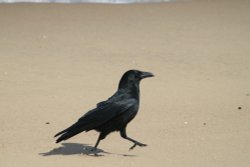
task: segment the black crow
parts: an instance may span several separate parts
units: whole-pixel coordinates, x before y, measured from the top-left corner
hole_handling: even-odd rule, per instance
[[[146,146],[146,144],[141,143],[127,136],[126,131],[126,127],[129,122],[135,117],[138,111],[139,107],[140,92],[139,85],[140,81],[145,78],[155,76],[149,72],[144,72],[136,70],[130,70],[125,72],[120,80],[118,89],[115,94],[106,100],[97,104],[96,108],[89,111],[84,115],[75,123],[71,126],[64,130],[56,134],[55,137],[60,136],[56,141],[56,143],[66,140],[80,133],[80,132],[94,130],[100,132],[98,139],[94,147],[96,149],[100,141],[106,137],[110,133],[114,131],[119,131],[121,136],[122,137],[134,143],[134,145],[129,149],[133,149],[136,146]]]

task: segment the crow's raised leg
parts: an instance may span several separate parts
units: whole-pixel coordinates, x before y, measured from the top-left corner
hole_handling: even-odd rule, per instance
[[[142,146],[146,146],[148,145],[139,142],[127,136],[126,132],[126,128],[125,128],[121,130],[120,133],[121,137],[123,137],[123,138],[128,140],[134,143],[134,145],[130,147],[129,151],[130,150],[131,150],[137,146],[144,147]]]

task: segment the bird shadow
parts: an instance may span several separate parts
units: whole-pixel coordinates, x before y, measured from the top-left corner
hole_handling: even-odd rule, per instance
[[[47,152],[41,153],[39,153],[39,155],[44,156],[61,155],[81,155],[79,154],[90,156],[98,157],[103,156],[109,154],[124,156],[137,156],[135,155],[129,154],[125,154],[113,153],[107,152],[101,149],[96,149],[93,147],[88,145],[88,144],[70,143],[62,143],[60,147],[55,148]]]

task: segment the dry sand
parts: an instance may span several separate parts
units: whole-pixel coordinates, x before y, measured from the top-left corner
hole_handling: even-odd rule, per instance
[[[205,0],[173,3],[125,5],[113,5],[75,4],[71,5],[55,4],[0,4],[0,162],[0,166],[4,167],[93,166],[137,166],[150,167],[154,166],[183,167],[248,167],[250,163],[250,49],[250,0]],[[98,136],[97,132],[83,133],[61,144],[55,144],[53,135],[75,121],[83,114],[94,107],[96,103],[107,98],[115,92],[120,78],[123,72],[132,68],[154,72],[157,77],[144,80],[141,84],[141,105],[139,114],[128,127],[128,135],[150,146],[128,151],[131,143],[122,139],[118,133],[113,133],[100,143],[100,149],[108,152],[99,157],[88,156],[83,149],[94,144]]]

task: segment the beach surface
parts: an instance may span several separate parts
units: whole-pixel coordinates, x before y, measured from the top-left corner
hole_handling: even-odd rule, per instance
[[[48,167],[52,166],[69,167],[82,167],[86,166],[97,167],[117,166],[122,167],[156,167],[249,167],[250,161],[250,23],[250,0],[192,0],[180,2],[145,4],[116,5],[100,4],[0,4],[0,11],[0,167]],[[141,98],[139,114],[128,126],[127,132],[130,137],[147,144],[147,147],[136,147],[133,151],[128,150],[133,144],[121,138],[119,133],[114,132],[99,144],[99,156],[95,156],[87,150],[96,143],[98,133],[94,131],[80,134],[62,143],[56,144],[53,135],[70,125],[99,102],[105,100],[115,92],[121,75],[129,69],[137,69],[154,73],[156,77],[143,80],[140,85],[141,91]]]

